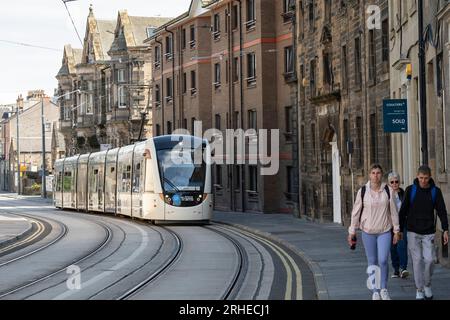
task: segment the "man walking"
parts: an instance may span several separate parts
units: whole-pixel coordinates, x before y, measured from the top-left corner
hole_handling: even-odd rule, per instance
[[[401,231],[407,230],[408,246],[412,258],[415,283],[417,291],[416,294],[416,299],[421,300],[425,299],[429,300],[433,298],[431,287],[431,279],[433,271],[435,257],[434,248],[434,241],[436,230],[436,218],[434,212],[437,211],[444,233],[444,244],[448,244],[448,223],[446,207],[441,190],[436,186],[431,176],[431,169],[427,166],[422,166],[418,169],[417,178],[412,185],[406,189],[405,197],[399,213]]]

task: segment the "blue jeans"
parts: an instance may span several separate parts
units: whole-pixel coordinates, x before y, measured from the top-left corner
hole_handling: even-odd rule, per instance
[[[392,245],[391,248],[391,255],[392,265],[395,272],[399,272],[399,269],[404,270],[408,269],[407,268],[408,262],[408,255],[407,236],[407,232],[403,232],[403,239],[399,241],[396,245]]]
[[[380,234],[368,234],[362,231],[362,238],[369,266],[378,266],[381,272],[380,285],[380,289],[387,289],[388,276],[389,272],[388,260],[392,241],[392,235],[390,230],[388,232]],[[378,291],[378,288],[372,291]]]

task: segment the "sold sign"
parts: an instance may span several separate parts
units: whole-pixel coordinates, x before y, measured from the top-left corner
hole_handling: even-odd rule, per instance
[[[383,101],[383,114],[384,132],[391,133],[404,133],[408,132],[408,122],[407,117],[408,113],[407,106],[407,99],[388,99]]]

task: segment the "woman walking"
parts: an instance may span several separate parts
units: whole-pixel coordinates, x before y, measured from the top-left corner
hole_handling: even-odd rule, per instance
[[[399,219],[397,207],[390,188],[384,183],[382,183],[383,170],[380,165],[376,164],[370,168],[370,179],[368,183],[358,191],[352,212],[351,223],[349,230],[348,243],[352,245],[356,236],[356,231],[358,228],[362,230],[362,238],[369,267],[368,270],[372,268],[379,268],[381,277],[380,282],[380,287],[372,286],[372,300],[391,300],[387,288],[389,270],[388,261],[391,243],[396,244],[399,239]],[[394,232],[394,236],[392,236],[392,228]]]
[[[407,278],[409,274],[407,268],[408,262],[407,239],[407,233],[403,231],[401,241],[400,239],[396,245],[392,244],[391,249],[391,258],[392,264],[394,271],[392,278]],[[400,187],[400,175],[395,172],[391,172],[388,176],[388,180],[389,184],[393,191],[393,197],[396,204],[398,212],[400,212],[401,205],[403,201],[405,195],[405,191]]]

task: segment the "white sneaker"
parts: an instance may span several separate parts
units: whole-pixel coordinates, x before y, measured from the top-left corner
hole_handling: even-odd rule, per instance
[[[382,289],[380,293],[381,299],[384,300],[391,300],[391,298],[390,297],[387,289]]]
[[[418,289],[416,292],[416,300],[425,300],[425,296],[423,291]]]
[[[424,289],[424,295],[426,300],[432,300],[433,298],[433,292],[432,294],[431,286],[429,287],[425,286]]]
[[[380,293],[378,292],[374,292],[372,296],[372,300],[381,300]]]

